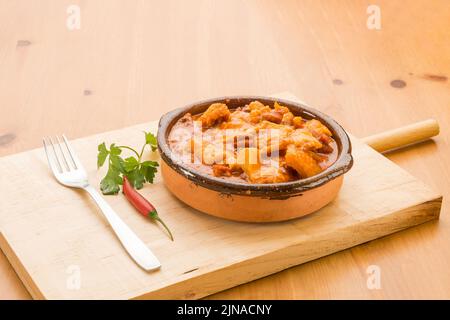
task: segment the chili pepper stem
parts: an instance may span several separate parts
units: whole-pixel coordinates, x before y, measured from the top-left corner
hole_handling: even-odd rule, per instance
[[[168,227],[164,222],[158,215],[156,210],[149,212],[149,216],[153,219],[158,222],[165,228],[168,233],[171,240],[172,241],[174,241],[173,235]]]

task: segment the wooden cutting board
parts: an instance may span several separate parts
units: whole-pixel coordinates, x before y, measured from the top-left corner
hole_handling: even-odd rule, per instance
[[[380,154],[353,137],[354,168],[345,176],[343,188],[335,201],[314,214],[293,221],[268,224],[256,224],[232,222],[208,216],[184,205],[168,192],[159,176],[154,184],[145,187],[142,192],[153,203],[172,230],[176,241],[171,242],[158,226],[137,214],[122,195],[105,197],[122,218],[154,252],[163,265],[160,270],[148,273],[139,268],[127,255],[102,217],[94,202],[82,191],[61,187],[53,178],[48,168],[43,149],[39,149],[0,158],[0,246],[33,297],[37,299],[94,299],[177,298],[196,299],[282,270],[422,223],[439,217],[442,197]],[[140,145],[143,138],[142,130],[157,130],[157,121],[75,140],[71,143],[88,172],[92,185],[97,186],[105,171],[96,169],[97,146],[100,142]]]

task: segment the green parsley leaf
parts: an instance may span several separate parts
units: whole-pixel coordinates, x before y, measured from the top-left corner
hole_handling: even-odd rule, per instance
[[[98,145],[98,149],[97,166],[98,168],[102,167],[105,162],[108,155],[109,155],[109,151],[108,151],[104,142],[102,144]]]
[[[120,155],[122,151],[120,147],[117,147],[114,143],[110,145],[110,151],[111,155]]]
[[[130,172],[136,169],[139,165],[139,164],[138,160],[134,157],[128,157],[130,158],[126,158],[123,165],[125,170],[125,172]]]
[[[137,189],[141,189],[146,180],[145,181],[145,176],[139,171],[141,170],[135,170],[126,174],[126,175],[133,187]]]
[[[124,165],[124,161],[120,156],[114,155],[111,153],[109,158],[110,160],[110,167],[113,168],[120,173],[125,173]]]
[[[153,183],[155,175],[157,171],[157,166],[158,166],[157,162],[156,165],[151,165],[150,162],[155,162],[153,161],[146,161],[146,165],[143,164],[145,163],[142,163],[140,172],[145,178],[146,182]]]
[[[154,135],[150,132],[145,132],[144,130],[145,135],[146,143],[147,144],[151,146],[152,151],[155,151],[157,148],[157,139],[155,135]]]
[[[103,194],[108,195],[117,194],[120,190],[120,185],[123,183],[121,175],[120,177],[120,172],[116,170],[112,167],[110,166],[107,174],[102,180],[100,183],[100,188]]]
[[[159,165],[157,161],[152,161],[148,160],[150,161],[145,161],[141,163],[141,166],[148,167],[158,167]]]

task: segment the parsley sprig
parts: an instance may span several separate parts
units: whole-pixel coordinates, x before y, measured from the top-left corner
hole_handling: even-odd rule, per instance
[[[155,161],[142,161],[143,154],[147,146],[149,146],[153,152],[157,149],[157,142],[156,137],[151,133],[145,132],[145,143],[139,152],[133,148],[128,146],[118,146],[114,143],[110,145],[109,150],[104,142],[98,146],[98,151],[97,164],[98,168],[102,167],[108,159],[108,169],[107,173],[100,183],[100,188],[103,194],[108,195],[116,194],[120,191],[120,187],[123,183],[123,176],[125,175],[136,190],[137,189],[141,189],[146,182],[153,183],[154,177],[157,171],[158,163]],[[124,149],[131,151],[134,155],[124,159],[121,155]]]

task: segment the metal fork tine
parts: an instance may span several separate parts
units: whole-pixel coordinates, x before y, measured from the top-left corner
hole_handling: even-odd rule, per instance
[[[60,151],[62,155],[63,161],[67,170],[68,171],[72,170],[71,169],[65,155],[61,146],[61,142],[58,136],[56,136],[57,143]]]
[[[46,154],[49,165],[54,175],[55,175],[60,172],[58,168],[57,169],[53,160],[51,160],[48,144],[44,136],[43,141],[44,149]]]
[[[52,137],[49,137],[49,140],[51,144],[54,154],[57,164],[58,162],[59,172],[61,173],[65,172],[64,171],[58,156],[54,144]]]
[[[71,158],[76,169],[82,169],[83,167],[81,164],[80,160],[77,157],[66,137],[64,134],[62,136],[65,143],[67,149]]]

